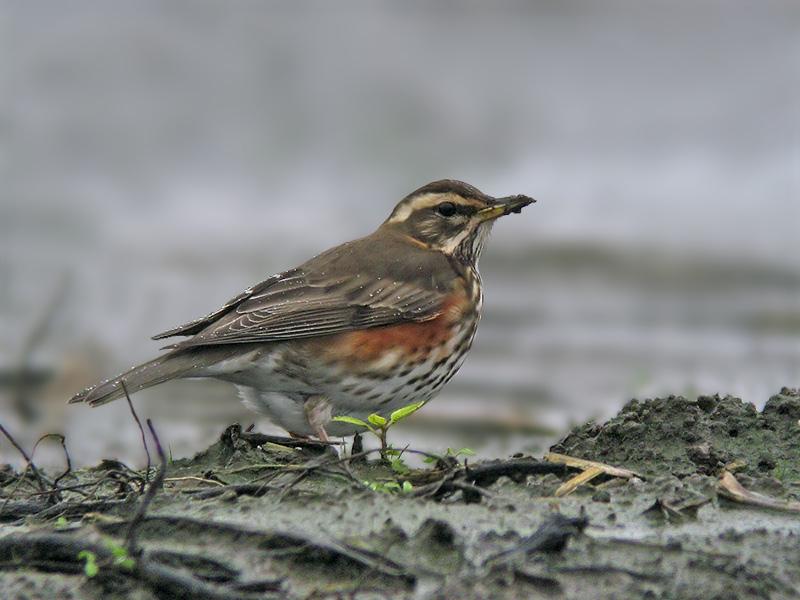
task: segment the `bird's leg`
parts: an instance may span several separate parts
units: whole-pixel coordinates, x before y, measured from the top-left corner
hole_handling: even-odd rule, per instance
[[[332,415],[332,406],[326,397],[318,395],[311,396],[304,402],[304,408],[306,418],[312,430],[319,440],[328,443],[329,439],[324,427],[331,421]]]

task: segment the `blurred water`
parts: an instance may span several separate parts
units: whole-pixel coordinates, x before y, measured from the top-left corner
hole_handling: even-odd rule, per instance
[[[630,395],[729,391],[759,404],[782,385],[797,385],[800,371],[800,116],[800,10],[796,2],[727,3],[723,2],[412,3],[118,2],[81,0],[76,2],[5,3],[0,11],[0,368],[13,372],[25,340],[66,273],[71,283],[33,360],[55,377],[34,393],[44,420],[25,426],[10,407],[13,387],[1,390],[0,418],[27,439],[52,428],[66,430],[77,462],[111,454],[139,458],[137,438],[124,405],[100,409],[62,408],[61,401],[83,386],[155,353],[151,334],[209,311],[246,286],[341,241],[365,234],[383,220],[396,200],[424,182],[445,177],[462,178],[493,194],[527,193],[541,202],[498,226],[482,262],[486,294],[485,315],[471,357],[441,397],[421,414],[415,443],[435,448],[468,442],[503,452],[531,441],[530,430],[613,413]],[[232,419],[248,419],[229,386],[181,382],[140,394],[141,412],[156,419],[177,455],[199,449]],[[503,426],[484,433],[444,426],[453,419],[488,418]]]

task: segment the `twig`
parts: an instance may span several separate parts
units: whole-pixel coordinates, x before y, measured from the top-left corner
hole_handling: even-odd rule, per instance
[[[206,582],[181,570],[160,563],[146,554],[139,558],[135,569],[130,570],[116,564],[114,555],[107,546],[63,534],[37,533],[24,535],[12,534],[0,539],[0,568],[21,565],[45,570],[73,574],[82,572],[82,564],[78,556],[81,550],[90,551],[103,566],[95,576],[103,580],[121,577],[136,579],[144,583],[160,597],[179,598],[200,598],[214,600],[251,600],[254,595]],[[260,598],[274,598],[279,596],[261,594]]]
[[[22,456],[26,462],[25,470],[30,468],[39,483],[41,491],[46,491],[49,486],[49,483],[47,479],[38,469],[25,451],[16,441],[1,423],[0,426],[0,430]]]
[[[201,477],[195,476],[183,476],[181,477],[177,477],[165,478],[165,482],[193,481],[204,483],[212,484],[219,487],[224,487],[227,485],[222,482]]]
[[[718,493],[722,496],[732,501],[747,505],[758,507],[791,512],[800,512],[800,502],[794,501],[784,501],[762,494],[750,491],[743,487],[733,474],[728,471],[724,471],[718,484]]]
[[[59,482],[66,476],[71,473],[72,469],[71,458],[65,442],[65,436],[61,434],[57,434],[59,438],[59,441],[64,451],[65,459],[66,463],[66,467],[65,471],[56,478],[53,483],[54,487],[57,487]]]
[[[593,565],[574,565],[554,566],[553,568],[557,573],[577,574],[601,577],[606,576],[611,573],[618,573],[623,574],[633,579],[654,582],[661,582],[670,576],[656,573],[646,573],[626,568],[611,564],[595,564]]]
[[[483,463],[470,467],[467,473],[466,479],[474,484],[485,487],[494,483],[501,477],[505,476],[519,482],[529,475],[551,474],[562,475],[567,471],[563,465],[549,463],[530,458],[520,458],[501,461]]]
[[[0,522],[11,521],[29,516],[38,514],[49,507],[49,503],[39,500],[13,500],[7,499],[0,508]],[[51,492],[40,492],[49,494]]]
[[[409,575],[404,568],[393,561],[374,552],[324,536],[300,531],[287,532],[280,530],[255,530],[236,524],[218,521],[173,515],[154,515],[145,518],[149,526],[157,528],[179,528],[185,535],[210,536],[216,538],[235,539],[238,544],[253,544],[262,549],[269,549],[272,555],[279,553],[303,554],[329,563],[331,558],[338,557],[348,559],[365,568],[376,568],[381,575],[405,577]],[[113,535],[124,525],[122,522],[97,524],[103,532]],[[4,538],[0,538],[0,548]]]
[[[40,443],[47,439],[52,438],[57,438],[64,451],[66,463],[66,469],[53,481],[50,493],[54,495],[59,501],[62,499],[60,493],[61,490],[57,487],[60,480],[71,472],[71,459],[65,443],[65,436],[58,433],[49,433],[41,436],[35,443],[32,450],[32,455],[34,455]]]
[[[571,478],[556,489],[555,494],[554,492],[555,497],[561,497],[569,494],[580,486],[588,483],[605,472],[600,467],[590,467]]]
[[[452,487],[463,492],[465,498],[474,499],[476,503],[479,502],[481,497],[492,498],[494,494],[476,485],[470,484],[463,481],[452,481]]]
[[[90,512],[102,511],[106,512],[114,508],[124,506],[128,506],[130,502],[123,500],[105,500],[89,501],[84,500],[77,502],[62,502],[35,513],[35,517],[39,520],[46,520],[62,516],[69,517],[73,517],[82,516]]]
[[[181,490],[182,493],[191,494],[196,498],[201,499],[207,499],[217,497],[228,492],[234,492],[237,496],[244,495],[258,497],[262,496],[271,491],[277,491],[282,489],[282,487],[260,484],[249,483],[245,484],[234,484],[213,488],[194,488]]]
[[[336,446],[340,443],[331,441],[327,442],[310,439],[285,437],[245,431],[238,431],[237,437],[253,445],[258,446],[268,443],[272,443],[294,448],[298,448],[323,450],[331,446]]]
[[[545,461],[558,464],[563,464],[570,467],[585,470],[592,468],[597,468],[609,476],[627,479],[635,478],[644,479],[641,475],[633,471],[627,469],[616,467],[603,463],[578,458],[561,454],[550,452],[543,457]]]
[[[151,465],[151,458],[147,444],[145,433],[140,420],[134,408],[126,385],[124,379],[120,379],[120,383],[129,407],[131,413],[140,431],[141,437],[147,460],[145,479],[145,484],[149,483],[149,476]]]
[[[549,552],[559,552],[563,550],[571,537],[583,531],[589,523],[588,518],[584,516],[572,518],[556,513],[545,520],[534,533],[512,548],[487,557],[484,564],[496,561],[501,558],[504,563],[512,556],[520,553]]]
[[[138,529],[144,519],[149,506],[159,489],[163,486],[167,465],[166,457],[159,439],[150,419],[147,419],[147,424],[152,437],[156,445],[157,452],[160,460],[160,467],[156,475],[147,490],[133,518],[130,522],[125,536],[127,552],[131,555],[135,555],[137,546]]]
[[[58,491],[65,492],[74,492],[86,496],[90,494],[83,489],[96,485],[95,482],[89,482],[85,483],[66,486],[60,487]],[[33,497],[52,494],[50,490],[43,492],[30,492],[28,495],[29,497]]]

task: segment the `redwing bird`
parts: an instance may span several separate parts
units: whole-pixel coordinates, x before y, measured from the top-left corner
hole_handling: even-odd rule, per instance
[[[430,400],[459,369],[475,335],[482,307],[482,291],[477,262],[495,219],[531,204],[534,199],[520,195],[494,199],[465,183],[444,179],[424,186],[402,199],[375,233],[333,248],[292,269],[273,276],[244,291],[211,314],[157,335],[153,339],[189,336],[165,348],[169,352],[75,395],[70,401],[99,406],[124,395],[123,385],[131,393],[176,378],[210,377],[235,383],[244,402],[296,436],[352,435],[356,426],[331,420],[332,414],[364,418],[371,413],[387,415],[401,406]]]

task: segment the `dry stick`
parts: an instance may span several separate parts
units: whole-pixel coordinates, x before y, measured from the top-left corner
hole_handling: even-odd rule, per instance
[[[65,443],[65,436],[58,433],[49,433],[41,436],[36,442],[32,450],[32,455],[34,455],[39,444],[45,440],[53,437],[58,439],[64,451],[66,463],[66,470],[62,473],[53,481],[51,493],[57,495],[58,499],[61,500],[60,493],[61,490],[57,487],[60,480],[71,472],[71,459]]]
[[[92,552],[101,565],[111,565],[115,558],[109,548],[100,543],[95,543],[59,533],[35,533],[31,534],[13,534],[0,538],[0,567],[17,566],[51,572],[74,574],[82,572],[81,562],[77,557],[81,550]],[[249,600],[255,596],[208,583],[176,568],[142,558],[133,572],[116,566],[100,569],[96,577],[103,582],[121,575],[143,582],[160,598],[199,598],[211,600]],[[277,598],[263,595],[259,598]]]
[[[602,472],[610,476],[627,479],[635,478],[644,479],[643,476],[633,471],[594,461],[587,460],[557,453],[549,452],[543,458],[544,461],[558,464],[563,464],[570,467],[584,470],[595,467],[601,469]]]
[[[156,475],[147,490],[140,504],[138,509],[130,523],[125,537],[126,541],[126,548],[129,555],[134,555],[136,550],[137,542],[137,532],[139,525],[143,522],[148,508],[159,488],[163,486],[167,465],[166,457],[159,439],[150,419],[147,419],[147,424],[152,437],[155,443],[160,462],[160,467]]]
[[[99,479],[89,484],[92,488],[87,497],[95,497],[102,486],[108,483],[117,483],[121,489],[123,485],[130,490],[133,490],[129,485],[131,481],[138,480],[140,483],[140,490],[144,488],[144,482],[142,478],[138,473],[134,473],[134,476],[131,476],[125,471],[112,470],[107,472]]]
[[[151,458],[146,441],[145,433],[140,420],[134,408],[124,380],[120,380],[120,383],[132,415],[135,420],[140,431],[143,445],[147,458],[147,463],[145,477],[145,484],[149,483],[149,476],[151,465]]]
[[[64,492],[74,492],[81,495],[85,497],[90,494],[83,489],[93,486],[96,482],[92,481],[87,483],[71,485],[72,486],[64,486],[59,488],[59,491]],[[52,491],[47,491],[45,492],[32,492],[28,494],[29,497],[33,497],[52,494]]]
[[[64,452],[66,463],[66,467],[65,471],[56,478],[53,483],[54,487],[57,487],[59,482],[67,475],[71,473],[72,468],[70,455],[66,446],[65,440],[65,436],[61,434],[58,434],[59,440]]]
[[[24,458],[26,462],[26,471],[29,467],[34,474],[39,484],[41,491],[47,491],[48,485],[47,479],[38,469],[23,448],[22,448],[5,428],[1,423],[0,425],[0,430],[5,436]]]
[[[560,552],[565,548],[570,538],[582,532],[589,525],[589,520],[585,516],[575,517],[567,517],[559,513],[555,513],[544,520],[533,534],[524,538],[520,543],[511,548],[489,556],[483,561],[484,565],[494,562],[501,558],[504,562],[510,557],[521,553],[526,554],[543,551],[548,552]]]
[[[751,506],[793,512],[800,512],[800,502],[794,501],[785,501],[769,496],[748,490],[744,488],[731,472],[726,470],[723,473],[718,484],[718,494],[730,500]]]

